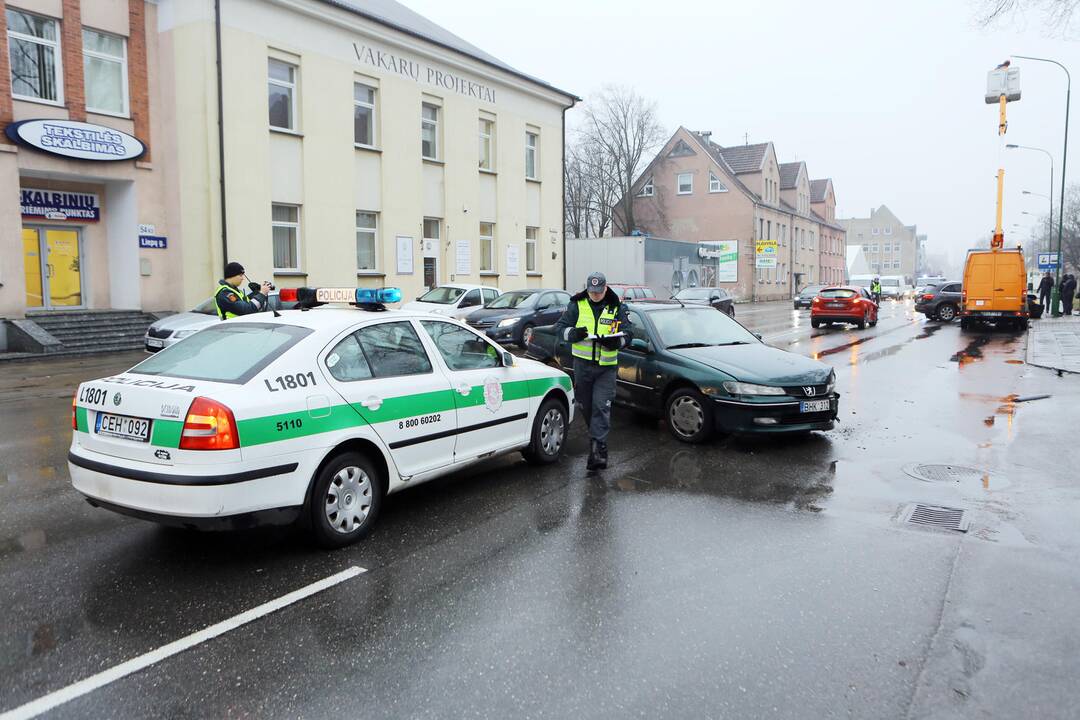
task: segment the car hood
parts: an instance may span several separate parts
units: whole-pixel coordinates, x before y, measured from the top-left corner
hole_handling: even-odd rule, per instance
[[[513,317],[520,317],[532,314],[530,309],[506,308],[498,308],[494,309],[488,308],[481,308],[470,314],[469,319],[470,322],[479,321],[491,321],[500,320]]]
[[[739,381],[770,385],[784,385],[825,384],[832,371],[831,367],[821,362],[799,354],[778,349],[762,343],[753,343],[748,345],[676,349],[668,352],[699,363],[729,375]]]
[[[433,303],[418,301],[412,301],[402,305],[400,309],[415,312],[425,312],[437,314],[449,314],[458,309],[456,304],[447,304]]]
[[[200,329],[221,321],[216,316],[193,312],[183,312],[170,315],[154,322],[150,327],[159,330],[169,330],[174,332],[179,330]]]

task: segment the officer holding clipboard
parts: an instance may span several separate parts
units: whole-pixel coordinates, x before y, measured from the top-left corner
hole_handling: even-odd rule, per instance
[[[630,327],[625,307],[618,296],[607,285],[606,278],[601,272],[594,272],[587,277],[585,290],[573,296],[564,313],[556,324],[556,336],[571,343],[574,360],[574,377],[576,401],[589,428],[591,443],[587,466],[590,471],[607,468],[607,440],[610,429],[611,406],[615,396],[618,351],[628,343]]]

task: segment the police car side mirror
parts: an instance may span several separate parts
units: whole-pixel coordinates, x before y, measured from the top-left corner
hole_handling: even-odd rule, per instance
[[[502,356],[502,367],[514,367],[514,358],[513,354],[508,351],[503,351]]]

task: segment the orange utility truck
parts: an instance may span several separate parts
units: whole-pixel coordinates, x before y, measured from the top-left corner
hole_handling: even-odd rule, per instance
[[[996,247],[987,250],[969,250],[965,266],[963,281],[962,307],[960,313],[962,329],[968,329],[977,322],[992,322],[999,327],[1011,327],[1018,330],[1027,327],[1029,314],[1027,302],[1027,282],[1024,256],[1021,248],[1007,249]]]

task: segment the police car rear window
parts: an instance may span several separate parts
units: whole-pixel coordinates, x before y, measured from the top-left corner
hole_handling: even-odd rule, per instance
[[[131,373],[237,384],[245,384],[274,360],[312,332],[309,328],[265,323],[222,323],[207,328],[161,351],[133,368]]]

